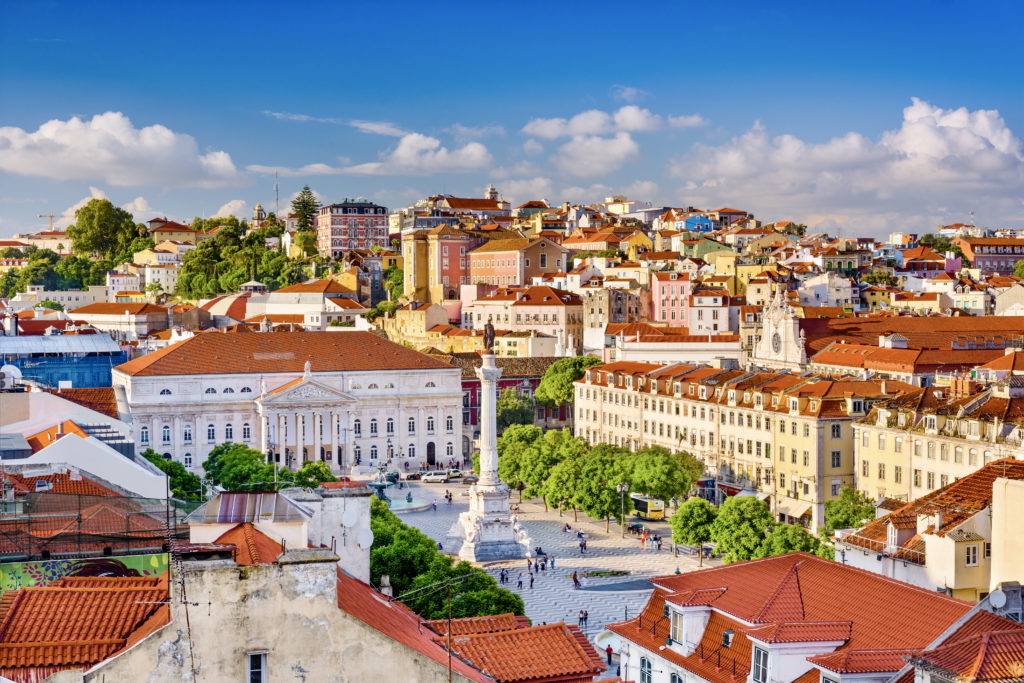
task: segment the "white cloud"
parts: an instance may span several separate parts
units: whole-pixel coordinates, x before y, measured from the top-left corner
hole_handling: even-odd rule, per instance
[[[532,138],[523,143],[523,149],[526,153],[531,154],[535,154],[543,152],[544,148],[542,145]]]
[[[963,221],[971,210],[978,210],[979,223],[997,226],[1022,217],[1020,197],[1024,194],[1024,145],[995,110],[942,109],[916,98],[904,109],[901,127],[883,133],[877,143],[853,131],[819,144],[808,143],[790,134],[771,137],[759,123],[746,133],[718,146],[698,145],[685,157],[671,163],[670,174],[685,180],[687,202],[697,204],[738,203],[768,218],[793,215],[802,217],[812,228],[818,222],[847,226],[861,233],[881,234],[888,229],[926,230],[954,216]]]
[[[347,125],[346,121],[337,118],[321,117],[314,117],[309,115],[286,112],[277,112],[264,110],[263,114],[280,120],[284,120],[300,122],[308,122],[329,123],[339,125]]]
[[[136,128],[124,113],[110,111],[87,120],[74,117],[66,121],[54,119],[43,124],[34,133],[15,127],[0,127],[0,170],[26,175],[63,180],[101,180],[115,186],[188,186],[211,187],[240,184],[244,180],[226,152],[213,150],[201,154],[194,138],[159,125]]]
[[[652,203],[656,203],[660,188],[656,182],[648,180],[638,180],[621,189],[617,194],[622,194],[631,199],[646,200],[652,201]]]
[[[630,102],[634,102],[647,97],[652,96],[650,92],[635,87],[616,84],[610,89],[610,93],[613,98],[621,101]]]
[[[334,175],[346,173],[344,168],[332,166],[324,163],[313,163],[295,168],[283,167],[253,164],[246,167],[247,171],[268,175],[276,173],[281,177],[299,177],[311,175]],[[339,157],[340,164],[349,164],[349,159],[344,157]]]
[[[533,162],[523,160],[506,166],[492,168],[489,173],[492,177],[500,179],[509,178],[515,176],[529,176],[538,175],[542,172]]]
[[[667,118],[668,122],[671,127],[698,127],[708,125],[708,121],[699,114],[691,114],[693,115],[670,116]]]
[[[92,199],[106,199],[107,197],[104,191],[98,188],[90,186],[89,189],[91,195],[84,197],[66,209],[59,215],[54,215],[53,222],[54,227],[65,227],[74,223],[75,219],[75,212],[80,208],[84,206]]]
[[[234,199],[224,204],[214,213],[213,217],[227,217],[233,215],[239,218],[246,217],[248,214],[247,201],[239,199]]]
[[[396,147],[382,155],[381,161],[365,163],[345,168],[346,173],[365,175],[425,175],[448,172],[462,172],[482,169],[490,165],[493,160],[486,147],[478,142],[471,142],[461,147],[451,149],[441,146],[439,139],[417,133],[409,133],[401,138]]]
[[[553,184],[550,178],[544,177],[535,177],[526,179],[506,180],[501,182],[500,187],[503,197],[512,203],[519,204],[532,200],[544,198],[553,200]]]
[[[501,125],[495,124],[490,124],[482,126],[466,126],[460,123],[456,123],[444,130],[459,140],[478,139],[486,136],[495,135],[499,136],[504,135],[506,131]]]
[[[591,177],[603,175],[619,169],[626,163],[639,156],[639,146],[628,133],[620,132],[611,137],[589,136],[580,136],[574,137],[559,148],[558,153],[551,158],[559,170],[568,175],[582,177]]]
[[[522,132],[546,139],[553,139],[566,136],[597,135],[608,133],[612,131],[612,120],[608,113],[598,110],[589,110],[576,115],[570,119],[560,118],[536,118],[527,123]]]
[[[353,120],[348,124],[365,134],[373,134],[397,137],[404,137],[409,132],[399,128],[392,123],[380,121],[375,121]]]
[[[138,219],[140,215],[145,214],[154,213],[155,210],[144,197],[139,196],[127,203],[122,205],[121,208],[133,214]]]
[[[621,131],[641,131],[645,132],[654,131],[660,129],[663,123],[661,117],[652,113],[647,109],[642,109],[635,105],[627,105],[619,109],[613,116],[616,128]]]

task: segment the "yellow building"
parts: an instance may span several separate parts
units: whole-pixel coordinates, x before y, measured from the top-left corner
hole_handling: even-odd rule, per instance
[[[630,260],[636,260],[641,252],[646,252],[653,251],[654,243],[647,235],[640,231],[635,231],[621,242],[621,248],[627,255]]]

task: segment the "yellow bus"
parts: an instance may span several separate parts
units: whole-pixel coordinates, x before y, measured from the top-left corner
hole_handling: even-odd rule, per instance
[[[631,497],[638,517],[642,519],[653,520],[665,519],[665,503],[659,499],[643,496],[636,494],[632,494]]]

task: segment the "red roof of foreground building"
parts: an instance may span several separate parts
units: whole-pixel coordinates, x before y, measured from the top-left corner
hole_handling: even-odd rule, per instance
[[[1024,680],[1024,630],[1016,628],[1008,630],[989,632],[929,650],[910,660],[919,668],[939,672],[956,680],[979,682],[1004,682]]]
[[[600,655],[577,627],[558,623],[505,631],[452,636],[451,647],[454,654],[474,665],[500,683],[557,680],[586,681],[605,670],[605,665]],[[447,641],[446,636],[438,636],[434,640],[443,646]]]
[[[524,616],[517,616],[511,613],[481,616],[475,617],[459,618],[451,620],[453,636],[498,632],[530,627],[530,619]],[[448,619],[443,619],[424,621],[427,627],[441,635],[446,635],[448,631]]]
[[[284,549],[282,545],[257,529],[249,522],[237,524],[212,542],[216,544],[231,544],[237,548],[234,558],[237,564],[247,566],[274,563]]]
[[[48,586],[35,586],[5,593],[0,604],[0,675],[18,682],[35,682],[67,668],[87,669],[131,645],[169,622],[167,574],[158,577],[63,579]]]
[[[97,387],[95,388],[73,388],[45,389],[43,390],[114,419],[119,419],[119,413],[115,393],[113,387]]]
[[[701,604],[709,605],[713,611],[703,637],[711,651],[721,646],[723,630],[731,628],[737,633],[727,656],[735,658],[736,675],[746,677],[750,667],[750,638],[788,642],[839,642],[835,652],[821,655],[813,663],[840,673],[859,671],[896,672],[904,666],[901,656],[927,647],[973,609],[969,603],[869,572],[804,553],[791,553],[775,557],[652,579],[657,588],[640,618],[607,626],[609,630],[709,680],[724,683],[732,678],[733,661],[717,666],[713,660],[708,672],[699,651],[687,658],[670,649],[659,650],[669,633],[669,621],[661,618],[664,602],[684,604],[702,590]]]

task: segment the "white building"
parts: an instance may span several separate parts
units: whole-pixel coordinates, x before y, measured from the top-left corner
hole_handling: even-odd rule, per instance
[[[100,285],[90,286],[84,290],[46,290],[42,285],[27,285],[26,292],[18,293],[8,301],[8,311],[15,312],[32,308],[41,301],[54,301],[62,305],[65,310],[71,310],[95,303],[108,301],[108,287]]]
[[[461,434],[462,393],[460,369],[367,332],[204,333],[114,368],[113,386],[123,387],[131,415],[137,449],[151,447],[192,469],[198,469],[214,446],[224,442],[244,443],[267,454],[282,465],[299,467],[302,460],[323,459],[336,472],[348,472],[356,462],[366,466],[393,455],[392,467],[402,472],[444,460],[454,453]]]
[[[179,273],[179,266],[175,264],[161,264],[157,265],[147,264],[144,268],[144,288],[155,283],[160,285],[163,292],[173,292],[176,287]]]
[[[824,307],[839,307],[853,304],[853,282],[848,278],[837,275],[831,272],[826,272],[803,281],[797,290],[801,306]]]

